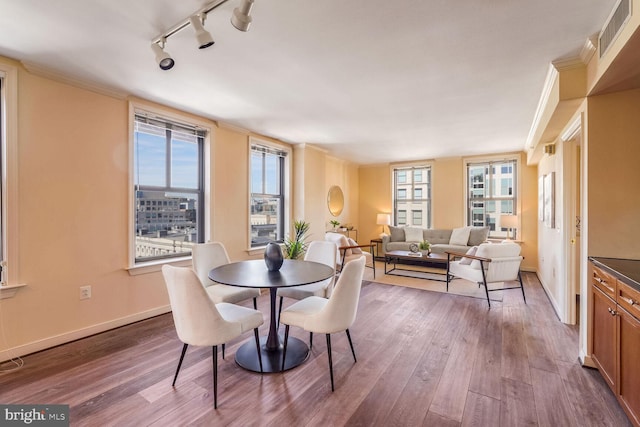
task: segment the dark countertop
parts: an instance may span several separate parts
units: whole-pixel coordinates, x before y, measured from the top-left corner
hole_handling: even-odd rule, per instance
[[[628,284],[640,292],[640,260],[635,260],[611,258],[595,257],[588,257],[594,264]]]

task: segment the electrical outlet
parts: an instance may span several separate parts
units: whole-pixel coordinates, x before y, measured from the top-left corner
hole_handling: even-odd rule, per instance
[[[91,297],[91,286],[89,285],[85,286],[81,286],[80,289],[80,300],[86,299],[90,299]]]

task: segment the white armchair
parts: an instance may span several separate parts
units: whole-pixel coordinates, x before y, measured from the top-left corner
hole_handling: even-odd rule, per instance
[[[448,256],[447,271],[447,292],[450,280],[456,277],[468,280],[484,286],[488,303],[490,308],[489,292],[494,291],[521,288],[525,304],[526,300],[520,272],[520,266],[523,258],[520,254],[520,245],[512,242],[504,242],[495,244],[487,243],[480,244],[474,254],[463,254],[452,252],[446,252]],[[491,283],[506,282],[512,282],[517,280],[520,286],[503,287],[496,289],[489,289],[487,285]]]
[[[337,270],[339,273],[347,262],[358,259],[363,255],[365,258],[365,266],[373,269],[373,276],[375,280],[375,260],[373,256],[374,251],[372,242],[369,244],[359,245],[354,241],[341,233],[331,232],[327,232],[325,235],[325,240],[334,242],[338,247],[338,255],[336,261]],[[369,252],[361,250],[364,248],[368,248]]]

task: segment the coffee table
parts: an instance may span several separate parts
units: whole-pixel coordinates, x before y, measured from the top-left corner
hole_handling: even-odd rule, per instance
[[[433,280],[447,282],[447,268],[448,258],[447,254],[431,253],[427,255],[419,252],[419,256],[409,251],[404,251],[398,250],[385,253],[385,274],[423,279],[428,280]],[[398,267],[398,262],[409,262],[413,265],[424,267],[430,267],[441,271],[424,271],[413,269]],[[402,272],[409,272],[413,274],[404,273]]]

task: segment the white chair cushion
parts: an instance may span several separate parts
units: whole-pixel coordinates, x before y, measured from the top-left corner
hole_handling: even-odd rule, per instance
[[[277,296],[291,298],[301,300],[312,296],[327,297],[327,290],[332,282],[333,278],[307,285],[277,288]]]
[[[468,258],[464,257],[460,259],[460,264],[465,265],[469,265],[471,264],[473,260],[470,258]],[[476,254],[478,248],[479,247],[475,246],[471,248],[466,252],[466,255],[470,255],[472,256]]]
[[[311,296],[295,303],[285,309],[281,314],[280,321],[285,324],[300,327],[304,329],[306,319],[307,321],[308,316],[317,314],[325,307],[329,300],[328,299],[316,296]]]
[[[217,304],[220,303],[230,303],[235,304],[248,299],[256,298],[260,296],[260,289],[254,288],[248,288],[231,286],[220,284],[216,284],[204,288],[212,301]]]
[[[243,332],[251,330],[256,328],[263,324],[263,317],[261,312],[245,307],[233,304],[225,303],[216,304],[216,308],[225,321],[232,322],[236,322],[240,323]]]
[[[424,239],[423,236],[423,229],[418,227],[409,227],[409,226],[404,228],[405,234],[405,241],[408,242],[420,242]]]
[[[363,250],[362,252],[361,248],[351,248],[352,254],[362,254]],[[354,239],[350,238],[348,238],[348,242],[349,246],[357,246],[358,244]]]
[[[516,243],[508,242],[496,244],[486,243],[479,245],[475,255],[479,257],[488,258],[492,259],[493,258],[516,257],[520,255],[521,247]],[[480,269],[480,261],[474,259],[470,266],[475,269]]]
[[[470,233],[470,227],[463,227],[461,228],[453,228],[450,239],[449,244],[454,245],[466,246],[468,242]]]

